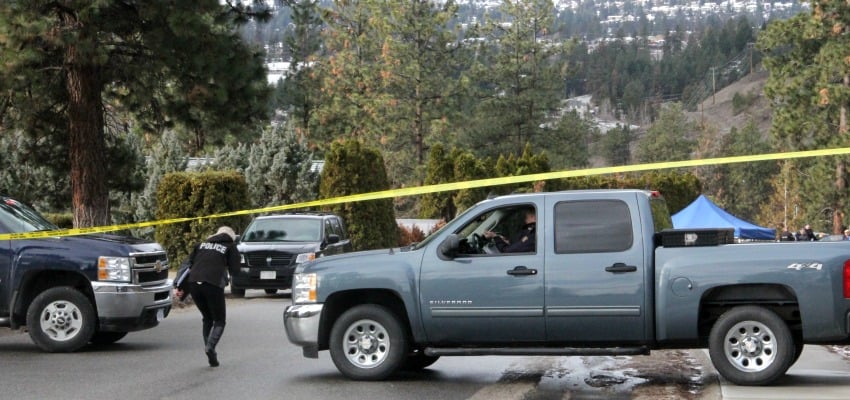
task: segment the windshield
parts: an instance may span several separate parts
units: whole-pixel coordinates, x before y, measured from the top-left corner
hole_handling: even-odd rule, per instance
[[[422,242],[415,244],[411,249],[417,250],[422,248],[425,246],[436,237],[440,235],[441,232],[445,230],[450,223],[445,223],[441,228],[425,237]],[[460,218],[467,213],[474,207],[470,207],[465,210],[460,214],[453,219],[452,221],[456,220]]]
[[[50,230],[57,230],[60,229],[45,219],[34,210],[23,204],[13,199],[4,197],[0,197],[0,228],[7,233],[13,233],[28,232]]]
[[[322,240],[321,233],[321,219],[313,218],[272,218],[255,220],[246,230],[242,238],[242,242],[317,242]]]

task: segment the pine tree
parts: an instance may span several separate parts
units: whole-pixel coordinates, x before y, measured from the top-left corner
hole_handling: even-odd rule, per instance
[[[764,89],[766,97],[771,100],[773,111],[772,133],[780,150],[787,151],[849,146],[847,115],[850,98],[850,73],[847,68],[847,49],[850,45],[850,4],[844,1],[829,0],[825,1],[811,1],[811,12],[797,15],[785,21],[775,21],[758,37],[757,47],[765,52],[764,65],[771,72]],[[808,214],[810,218],[823,219],[822,211],[832,211],[831,230],[838,233],[844,224],[843,211],[847,205],[848,189],[848,156],[812,160],[809,168],[804,168],[805,173],[832,183],[809,188],[801,194],[808,208],[812,210]]]
[[[107,150],[104,130],[107,110],[135,115],[147,129],[178,122],[194,134],[196,149],[201,149],[215,135],[235,131],[265,116],[264,99],[268,91],[261,52],[242,44],[235,28],[253,13],[247,6],[230,2],[223,5],[213,1],[157,2],[7,0],[0,4],[0,59],[4,60],[0,73],[0,87],[14,113],[4,113],[8,123],[35,137],[49,137],[51,143],[62,148],[68,159],[75,227],[109,224],[108,189],[104,159]]]
[[[310,131],[312,141],[329,143],[332,138],[344,137],[356,139],[386,155],[391,183],[396,187],[409,181],[422,181],[429,135],[446,130],[443,122],[456,113],[455,100],[462,82],[455,78],[459,69],[455,55],[459,46],[451,42],[457,38],[448,27],[456,9],[453,1],[441,3],[430,0],[391,2],[376,0],[338,1],[323,13],[327,29],[323,37],[327,56],[317,69],[321,79],[322,99],[316,110]]]
[[[278,84],[277,88],[280,92],[280,100],[282,108],[290,113],[290,117],[296,127],[296,131],[300,131],[309,137],[309,130],[310,120],[319,104],[320,89],[319,82],[315,77],[316,71],[314,65],[321,47],[321,22],[317,0],[286,0],[285,4],[290,8],[292,17],[292,28],[287,33],[285,41],[287,50],[290,55],[290,64],[284,80]]]
[[[680,161],[690,159],[692,152],[695,148],[695,142],[690,137],[692,126],[686,119],[680,103],[673,103],[661,111],[659,117],[649,129],[639,143],[636,154],[639,161],[643,163],[667,161]]]
[[[564,80],[563,65],[557,62],[567,53],[568,46],[562,42],[551,40],[554,32],[553,5],[550,0],[504,0],[496,13],[489,14],[482,31],[486,39],[479,50],[481,54],[473,68],[473,73],[478,82],[478,86],[485,89],[482,100],[477,108],[475,124],[470,130],[471,139],[466,144],[480,155],[494,156],[511,153],[519,155],[527,142],[534,143],[544,124],[558,107]]]
[[[765,198],[769,197],[772,190],[769,179],[779,172],[775,161],[764,161],[743,164],[731,164],[726,166],[727,176],[723,184],[724,188],[722,197],[718,197],[718,204],[734,215],[748,221],[754,221],[761,212],[761,208]],[[734,129],[725,137],[721,152],[724,156],[733,156],[770,153],[772,148],[768,142],[764,140],[755,123],[751,121],[740,130]]]

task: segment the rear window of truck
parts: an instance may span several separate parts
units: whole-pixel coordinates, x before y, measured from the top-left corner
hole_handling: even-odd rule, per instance
[[[631,248],[634,239],[629,209],[627,203],[617,200],[592,200],[590,201],[575,201],[561,202],[555,205],[554,222],[555,236],[555,252],[559,254],[584,253],[621,252]]]

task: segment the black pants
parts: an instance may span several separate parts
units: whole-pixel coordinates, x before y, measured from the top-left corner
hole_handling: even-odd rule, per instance
[[[193,282],[190,287],[191,296],[202,315],[205,335],[208,335],[209,329],[213,326],[224,326],[226,321],[226,306],[224,292],[223,288],[207,283],[201,283]]]

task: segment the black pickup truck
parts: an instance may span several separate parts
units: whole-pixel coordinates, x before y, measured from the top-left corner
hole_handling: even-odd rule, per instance
[[[21,239],[0,239],[0,326],[15,329],[25,325],[34,343],[47,352],[72,352],[89,343],[112,343],[121,339],[129,332],[154,327],[167,316],[171,308],[171,282],[168,278],[168,261],[165,251],[159,244],[123,236],[101,234],[76,236]],[[0,196],[0,235],[59,229],[31,208],[9,197]]]

